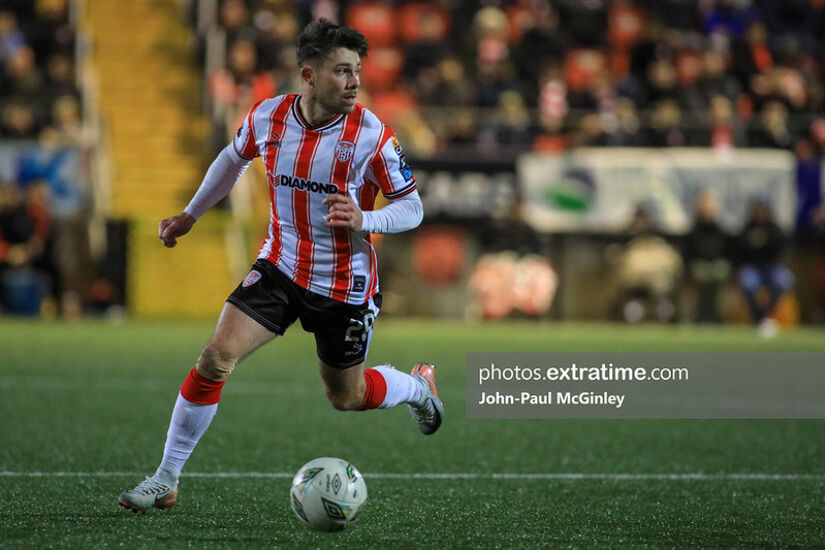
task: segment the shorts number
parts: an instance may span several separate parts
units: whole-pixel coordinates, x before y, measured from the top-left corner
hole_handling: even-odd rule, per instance
[[[350,319],[350,326],[346,329],[345,342],[365,342],[369,333],[373,327],[375,319],[375,315],[371,312],[368,312],[364,315],[363,320]]]

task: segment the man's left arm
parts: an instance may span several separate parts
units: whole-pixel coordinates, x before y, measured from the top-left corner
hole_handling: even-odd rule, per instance
[[[340,195],[330,195],[324,200],[324,204],[330,207],[325,225],[329,227],[340,227],[349,229],[353,231],[361,231],[373,233],[398,233],[412,229],[420,225],[423,218],[423,206],[417,191],[412,192],[391,201],[385,206],[377,210],[369,211],[361,211],[357,204],[348,196]]]

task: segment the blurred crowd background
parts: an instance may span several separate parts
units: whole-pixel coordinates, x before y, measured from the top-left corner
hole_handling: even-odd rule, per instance
[[[209,92],[216,103],[244,109],[261,98],[297,89],[293,43],[304,23],[320,16],[361,29],[373,46],[363,70],[364,102],[400,131],[412,152],[426,156],[461,153],[515,154],[528,150],[555,151],[578,146],[669,146],[801,148],[800,154],[822,153],[825,146],[825,94],[822,57],[825,53],[825,3],[815,0],[549,0],[396,2],[291,2],[272,0],[225,0],[218,7],[219,31],[224,46],[208,65]],[[208,33],[201,33],[198,52],[204,61]],[[203,3],[190,3],[193,21]]]
[[[204,166],[223,147],[250,106],[264,97],[299,91],[293,42],[306,22],[322,17],[358,28],[370,41],[359,100],[396,130],[413,164],[429,214],[416,235],[387,239],[380,253],[389,294],[387,313],[498,318],[509,316],[671,321],[825,322],[825,212],[821,203],[825,130],[825,0],[546,0],[428,1],[137,0],[133,6],[173,5],[170,14],[188,35],[183,62],[200,83],[191,100],[206,120]],[[106,212],[107,171],[99,168],[110,144],[105,129],[117,123],[97,107],[96,81],[78,68],[93,64],[95,38],[113,31],[94,28],[95,0],[2,0],[0,14],[0,312],[74,317],[93,312],[134,310],[125,273],[141,276],[127,262],[128,229],[141,213]],[[710,164],[748,165],[739,152],[766,149],[789,168],[781,190],[767,179],[756,192],[747,191],[747,171],[706,176],[707,185],[679,184],[681,207],[691,218],[682,224],[662,209],[660,200],[634,196],[616,225],[582,225],[581,216],[551,231],[540,220],[529,190],[546,184],[522,170],[524,159],[584,159],[585,177],[562,170],[568,188],[547,207],[584,211],[613,184],[595,174],[593,150],[634,150],[627,155],[645,167],[668,151],[701,150]],[[231,216],[244,217],[243,202],[260,202],[260,190],[222,205]],[[602,289],[588,300],[569,298],[591,292],[595,285]],[[601,283],[587,287],[585,273]],[[199,181],[185,184],[190,197]],[[570,185],[587,193],[569,195]]]

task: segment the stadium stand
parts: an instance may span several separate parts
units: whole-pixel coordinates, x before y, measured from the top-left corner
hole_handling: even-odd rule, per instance
[[[298,28],[312,17],[323,16],[362,29],[374,47],[364,65],[364,85],[370,104],[404,136],[412,152],[422,156],[452,153],[466,144],[510,154],[528,149],[555,150],[584,145],[645,146],[766,147],[792,149],[802,140],[810,141],[821,155],[825,141],[812,128],[823,125],[824,96],[822,55],[825,49],[825,3],[815,0],[776,3],[768,0],[627,0],[578,2],[573,0],[520,0],[473,3],[447,2],[337,2],[293,3],[264,0],[226,0],[219,3],[216,23],[227,53],[254,45],[257,50],[256,74],[281,92],[294,89],[294,82],[284,77],[292,67],[290,44]],[[233,100],[215,90],[213,101],[233,104],[242,111],[259,92]],[[213,79],[232,68],[232,53],[208,74]]]

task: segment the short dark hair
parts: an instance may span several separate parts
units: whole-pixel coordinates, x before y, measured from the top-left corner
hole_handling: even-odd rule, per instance
[[[341,47],[354,51],[361,57],[366,57],[369,47],[366,37],[359,31],[349,27],[337,25],[322,18],[309,24],[302,30],[297,39],[297,59],[300,67],[309,59],[324,57],[336,48]]]

